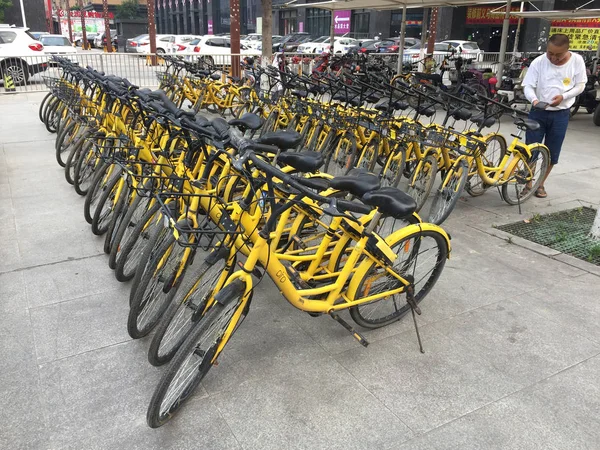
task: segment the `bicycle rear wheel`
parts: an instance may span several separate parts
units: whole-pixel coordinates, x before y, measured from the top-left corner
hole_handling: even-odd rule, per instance
[[[520,156],[518,161],[513,170],[510,180],[502,185],[501,196],[509,205],[516,205],[529,199],[536,191],[540,186],[550,165],[550,153],[546,146],[539,144],[531,147],[532,157],[528,162]]]
[[[355,166],[357,149],[357,145],[356,138],[352,132],[348,131],[337,140],[332,142],[334,143],[330,148],[327,153],[324,171],[334,176],[341,176],[347,174]]]
[[[199,326],[195,328],[176,353],[174,359],[161,379],[152,397],[147,413],[147,423],[152,428],[160,427],[169,421],[191,395],[214,363],[216,352],[230,326],[239,324],[248,311],[240,310],[246,306],[243,300],[243,289],[231,290],[222,303],[215,302],[203,318]]]
[[[480,157],[484,166],[492,168],[495,168],[499,166],[506,153],[507,145],[505,138],[501,135],[497,134],[493,134],[487,137],[485,150]],[[468,178],[467,183],[465,188],[468,194],[474,197],[482,195],[490,185],[485,184],[477,171],[477,164],[472,164],[472,171]]]
[[[391,267],[395,272],[403,277],[412,276],[414,281],[414,298],[417,303],[421,302],[434,286],[443,270],[448,254],[448,247],[445,238],[438,232],[428,231],[416,231],[390,245],[398,256]],[[357,324],[365,328],[379,328],[390,324],[398,320],[410,310],[410,306],[406,302],[406,295],[404,291],[378,300],[350,308],[350,315]],[[395,290],[402,287],[402,283],[396,278],[386,272],[384,267],[374,263],[361,280],[354,298],[356,300],[370,296]]]

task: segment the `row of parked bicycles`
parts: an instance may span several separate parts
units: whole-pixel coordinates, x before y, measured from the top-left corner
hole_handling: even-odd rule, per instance
[[[276,69],[246,68],[252,74],[244,79],[227,78],[208,69],[177,62],[161,75],[164,90],[140,89],[122,78],[106,75],[55,57],[63,76],[45,79],[50,89],[38,112],[47,129],[56,133],[56,158],[76,192],[85,197],[84,215],[95,235],[104,236],[104,249],[117,280],[131,283],[127,329],[132,338],[151,336],[147,359],[155,366],[168,364],[150,400],[146,422],[156,428],[170,420],[192,394],[210,368],[218,363],[221,354],[250,310],[256,288],[267,274],[284,297],[296,308],[313,316],[330,315],[366,347],[366,337],[339,314],[345,309],[358,327],[370,329],[389,325],[411,312],[422,352],[416,317],[421,311],[419,305],[435,285],[451,252],[450,237],[440,226],[422,220],[417,213],[419,201],[397,187],[397,178],[408,177],[412,181],[424,165],[433,168],[444,158],[459,158],[467,177],[471,162],[482,164],[489,140],[476,131],[456,133],[445,121],[442,133],[453,133],[459,145],[434,143],[428,132],[438,124],[421,125],[419,119],[444,110],[448,120],[465,120],[468,114],[454,104],[465,100],[452,94],[452,103],[438,92],[424,93],[407,84],[397,88],[373,82],[368,90],[363,80],[326,76],[304,79]],[[547,149],[514,146],[521,149],[512,158],[524,163],[504,183],[518,186],[536,182],[533,173]],[[217,92],[228,94],[244,91],[224,107],[204,100]],[[209,118],[198,112],[210,107],[214,111],[233,110],[237,118]],[[411,118],[397,113],[408,109],[409,97],[417,104]],[[365,152],[368,142],[378,138],[372,153]],[[469,146],[469,140],[482,143],[477,153]],[[534,125],[520,118],[516,123],[523,129]],[[201,86],[203,90],[192,97],[188,92]],[[448,173],[456,162],[450,159],[445,169]],[[494,167],[483,166],[484,175]],[[534,160],[533,149],[542,157]]]
[[[408,73],[391,78],[379,67],[363,66],[360,71],[344,70],[344,64],[336,61],[336,71],[316,71],[310,76],[301,76],[273,67],[264,68],[246,64],[243,79],[223,78],[211,68],[172,59],[161,86],[178,106],[188,105],[196,111],[202,110],[239,117],[248,112],[255,113],[265,121],[257,136],[274,130],[293,130],[303,136],[298,148],[324,154],[324,171],[333,175],[344,175],[354,168],[363,168],[379,176],[384,186],[400,187],[416,200],[418,212],[430,222],[440,224],[448,217],[465,191],[472,196],[480,196],[491,187],[497,187],[503,199],[511,205],[519,205],[531,197],[543,179],[551,160],[548,150],[543,144],[526,145],[522,140],[525,131],[539,128],[539,123],[527,119],[525,114],[482,94],[469,83],[460,84],[450,90],[439,86],[428,74]],[[497,131],[501,116],[512,115],[517,129],[510,142]]]

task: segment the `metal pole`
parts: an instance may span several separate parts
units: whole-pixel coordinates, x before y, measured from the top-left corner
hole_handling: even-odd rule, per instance
[[[402,74],[404,47],[405,40],[406,20],[407,6],[404,4],[402,12],[402,19],[398,55],[397,74]]]
[[[592,73],[595,74],[597,70],[598,66],[598,60],[600,57],[600,41],[599,39],[598,46],[596,53],[596,60],[595,60],[593,65],[593,69]],[[599,210],[600,212],[600,207]]]
[[[69,35],[69,39],[72,43],[73,41],[73,37],[72,28],[71,17],[70,4],[69,0],[66,0],[66,10],[68,29]]]
[[[240,5],[239,0],[230,0],[230,31],[231,53],[232,54],[231,61],[231,72],[233,77],[240,77],[241,70],[240,69]]]
[[[512,0],[507,0],[506,8],[505,13],[503,24],[499,57],[499,72],[495,75],[498,81],[497,85],[499,85],[501,82],[504,70],[505,62],[505,57],[510,20],[510,16],[511,6]]]
[[[518,51],[518,43],[520,34],[520,30],[522,21],[522,18],[519,16],[518,20],[517,27],[515,34],[515,38],[513,48],[513,55],[512,57],[514,61],[515,55]],[[524,2],[521,2],[520,8],[520,12],[523,12],[524,8]]]
[[[23,27],[27,27],[25,13],[23,0],[20,0],[20,6],[22,19],[23,25]]]
[[[421,36],[420,55],[419,60],[422,61],[424,57],[425,51],[425,44],[427,36],[429,8],[423,8],[422,25]],[[424,71],[423,63],[420,61],[418,70],[422,72]]]
[[[82,49],[86,50],[89,49],[89,45],[87,40],[87,36],[85,22],[85,15],[83,3],[83,0],[79,0],[80,14],[81,18],[82,34]]]
[[[103,0],[103,10],[105,30],[105,34],[107,42],[106,48],[106,52],[110,53],[113,51],[112,44],[112,38],[110,32],[110,28],[108,8],[108,2],[107,0]]]
[[[333,10],[330,11],[331,15],[330,38],[330,55],[333,55],[334,53],[335,30],[334,14]]]
[[[148,31],[150,43],[151,63],[152,67],[153,66],[157,65],[156,50],[156,36],[155,13],[155,0],[147,0],[148,26]]]
[[[427,45],[427,53],[434,53],[434,46],[437,35],[437,24],[438,18],[439,8],[435,7],[436,8],[432,8],[431,15],[431,21],[429,27],[429,37]]]

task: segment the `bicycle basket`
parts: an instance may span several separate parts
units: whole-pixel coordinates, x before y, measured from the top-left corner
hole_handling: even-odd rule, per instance
[[[150,197],[155,195],[160,192],[170,191],[171,192],[183,192],[184,184],[188,179],[187,177],[183,177],[175,175],[172,165],[138,160],[131,158],[125,161],[121,160],[115,162],[128,174],[127,181],[129,188],[142,197]]]
[[[244,233],[241,223],[234,222],[226,208],[227,204],[217,195],[210,194],[162,192],[157,194],[156,197],[161,206],[161,211],[165,218],[165,227],[171,227],[179,245],[183,247],[194,247],[209,250],[215,247],[224,240],[233,240]],[[195,218],[196,224],[192,222],[191,217]]]
[[[433,129],[426,130],[425,134],[425,138],[423,142],[424,146],[436,147],[440,147],[444,145],[446,140],[446,136],[445,132],[443,132],[437,129],[433,128]]]

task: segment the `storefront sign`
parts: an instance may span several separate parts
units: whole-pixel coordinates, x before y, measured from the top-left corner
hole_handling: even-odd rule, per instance
[[[498,13],[501,10],[496,7],[468,7],[467,10],[466,25],[473,25],[480,24],[485,25],[496,24],[501,25],[504,19],[504,15]],[[518,24],[518,18],[514,17],[509,17],[510,24]],[[518,7],[512,9],[512,11],[519,11]],[[492,14],[495,9],[497,12]]]
[[[579,28],[600,28],[600,18],[592,18],[590,19],[567,19],[555,20],[551,22],[551,27],[556,27]]]
[[[105,27],[104,20],[97,18],[89,18],[85,20],[86,33],[99,33],[104,31]],[[68,17],[60,17],[61,34],[66,37],[69,38],[68,25]],[[81,20],[74,20],[71,18],[72,33],[82,33]]]
[[[344,34],[350,32],[351,16],[351,10],[339,10],[334,12],[334,28],[335,34]]]
[[[103,19],[104,17],[103,12],[89,11],[84,11],[84,18],[94,18]],[[69,17],[74,18],[81,18],[81,10],[70,10],[69,13]],[[67,11],[60,9],[62,10],[58,10],[58,14],[60,18],[67,18]],[[114,19],[114,13],[108,13],[109,19]]]
[[[207,23],[208,33],[206,34],[212,35],[213,33],[213,23],[212,19],[208,19]]]
[[[561,27],[551,26],[549,36],[559,33],[565,34],[569,37],[571,50],[588,51],[593,51],[597,49],[600,39],[600,28],[580,27]]]

